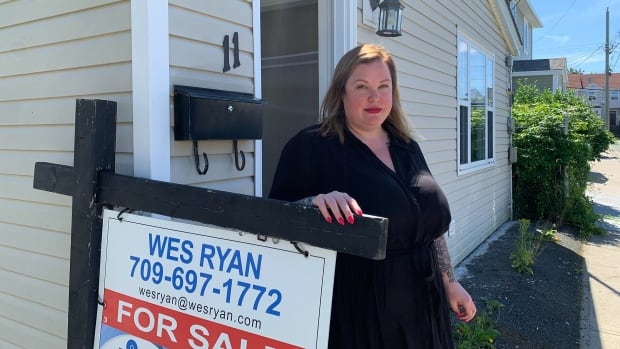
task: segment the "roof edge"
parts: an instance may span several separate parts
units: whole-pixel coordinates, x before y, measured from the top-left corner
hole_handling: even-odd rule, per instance
[[[522,44],[519,34],[515,27],[512,19],[512,15],[507,6],[501,6],[505,4],[505,0],[487,0],[490,6],[493,14],[502,34],[512,56],[516,56],[519,55],[520,48]]]

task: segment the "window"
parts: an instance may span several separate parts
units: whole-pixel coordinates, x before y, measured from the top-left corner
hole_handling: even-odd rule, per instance
[[[588,91],[588,100],[591,101],[595,101],[596,99],[596,91]]]
[[[510,11],[514,19],[515,18],[516,18],[517,0],[510,0],[509,3]]]
[[[458,108],[458,116],[457,114],[459,173],[473,169],[494,164],[495,129],[494,124],[494,57],[466,38],[459,36],[458,41],[458,74],[457,78]]]
[[[620,95],[620,91],[616,90],[611,90],[610,93],[610,99],[613,100],[618,100]]]

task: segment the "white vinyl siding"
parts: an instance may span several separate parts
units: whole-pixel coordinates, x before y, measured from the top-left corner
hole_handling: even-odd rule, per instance
[[[33,189],[34,162],[46,162],[73,165],[75,100],[79,98],[96,98],[119,101],[117,172],[131,173],[131,112],[131,50],[129,1],[99,1],[60,0],[56,1],[12,1],[0,3],[0,310],[0,348],[66,348],[71,210],[71,197]]]
[[[252,26],[252,2],[242,0],[232,0],[221,2],[215,8],[207,2],[198,2],[186,0],[170,1],[169,11],[170,49],[170,81],[172,85],[184,85],[253,94],[254,90],[254,40]],[[206,153],[209,160],[209,169],[206,175],[199,175],[194,164],[192,141],[172,141],[171,150],[171,182],[254,195],[254,168],[255,164],[253,140],[239,140],[238,147],[245,153],[246,165],[241,172],[235,168],[232,140],[210,140],[198,142],[199,154]],[[230,60],[231,70],[223,72],[224,59],[223,42],[225,35],[229,35],[230,45]],[[235,32],[238,32],[240,66],[233,69],[232,38]],[[204,163],[201,154],[200,163]]]
[[[432,0],[420,0],[414,2],[404,1],[402,36],[393,39],[378,37],[375,33],[376,29],[363,23],[363,4],[358,1],[358,43],[381,43],[394,55],[399,72],[398,76],[403,107],[409,118],[410,124],[421,145],[426,159],[434,176],[448,197],[454,222],[454,231],[447,239],[453,261],[457,263],[463,259],[502,224],[510,219],[511,169],[507,159],[509,138],[506,128],[509,111],[507,91],[510,75],[508,69],[498,59],[493,72],[495,84],[494,105],[495,164],[474,172],[458,175],[457,90],[457,38],[460,31],[467,33],[495,57],[504,57],[510,54],[505,41],[490,8],[489,1],[467,0],[454,0],[439,2]],[[497,6],[507,6],[505,1],[497,0]]]
[[[59,0],[55,1],[0,1],[0,310],[0,348],[62,348],[66,346],[69,272],[71,197],[32,189],[34,162],[46,162],[73,165],[75,101],[80,98],[117,101],[116,173],[133,175],[132,58],[131,2],[127,0]],[[244,0],[224,1],[214,7],[205,2],[173,0],[169,2],[170,38],[170,83],[250,93],[254,91],[254,42],[252,26],[252,2]],[[206,176],[197,176],[191,155],[191,143],[171,141],[171,160],[172,170],[172,181],[249,194],[254,193],[254,141],[241,140],[238,147],[246,153],[246,168],[242,171],[235,170],[231,141],[201,141],[200,150],[209,153],[210,171]],[[222,37],[239,32],[241,68],[222,73]]]

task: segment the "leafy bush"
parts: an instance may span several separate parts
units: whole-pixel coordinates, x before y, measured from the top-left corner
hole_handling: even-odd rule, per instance
[[[540,92],[534,85],[520,85],[515,97],[512,113],[517,123],[517,128],[513,138],[513,143],[518,149],[518,159],[513,172],[515,213],[517,217],[538,220],[545,220],[558,224],[568,224],[577,228],[583,238],[602,232],[595,224],[598,217],[593,211],[591,200],[586,196],[587,178],[590,168],[589,162],[599,160],[602,154],[614,141],[614,137],[610,132],[603,129],[604,122],[583,100],[570,91]],[[564,134],[564,118],[568,117],[568,135]],[[565,187],[565,177],[568,181],[568,191]]]

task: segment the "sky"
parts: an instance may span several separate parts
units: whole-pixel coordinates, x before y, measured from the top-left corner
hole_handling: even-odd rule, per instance
[[[611,72],[620,72],[620,0],[528,0],[536,12],[543,25],[543,28],[533,28],[533,47],[532,51],[533,59],[546,58],[567,58],[567,66],[588,73],[605,73],[606,12],[609,8],[609,30],[610,52],[609,64]]]

